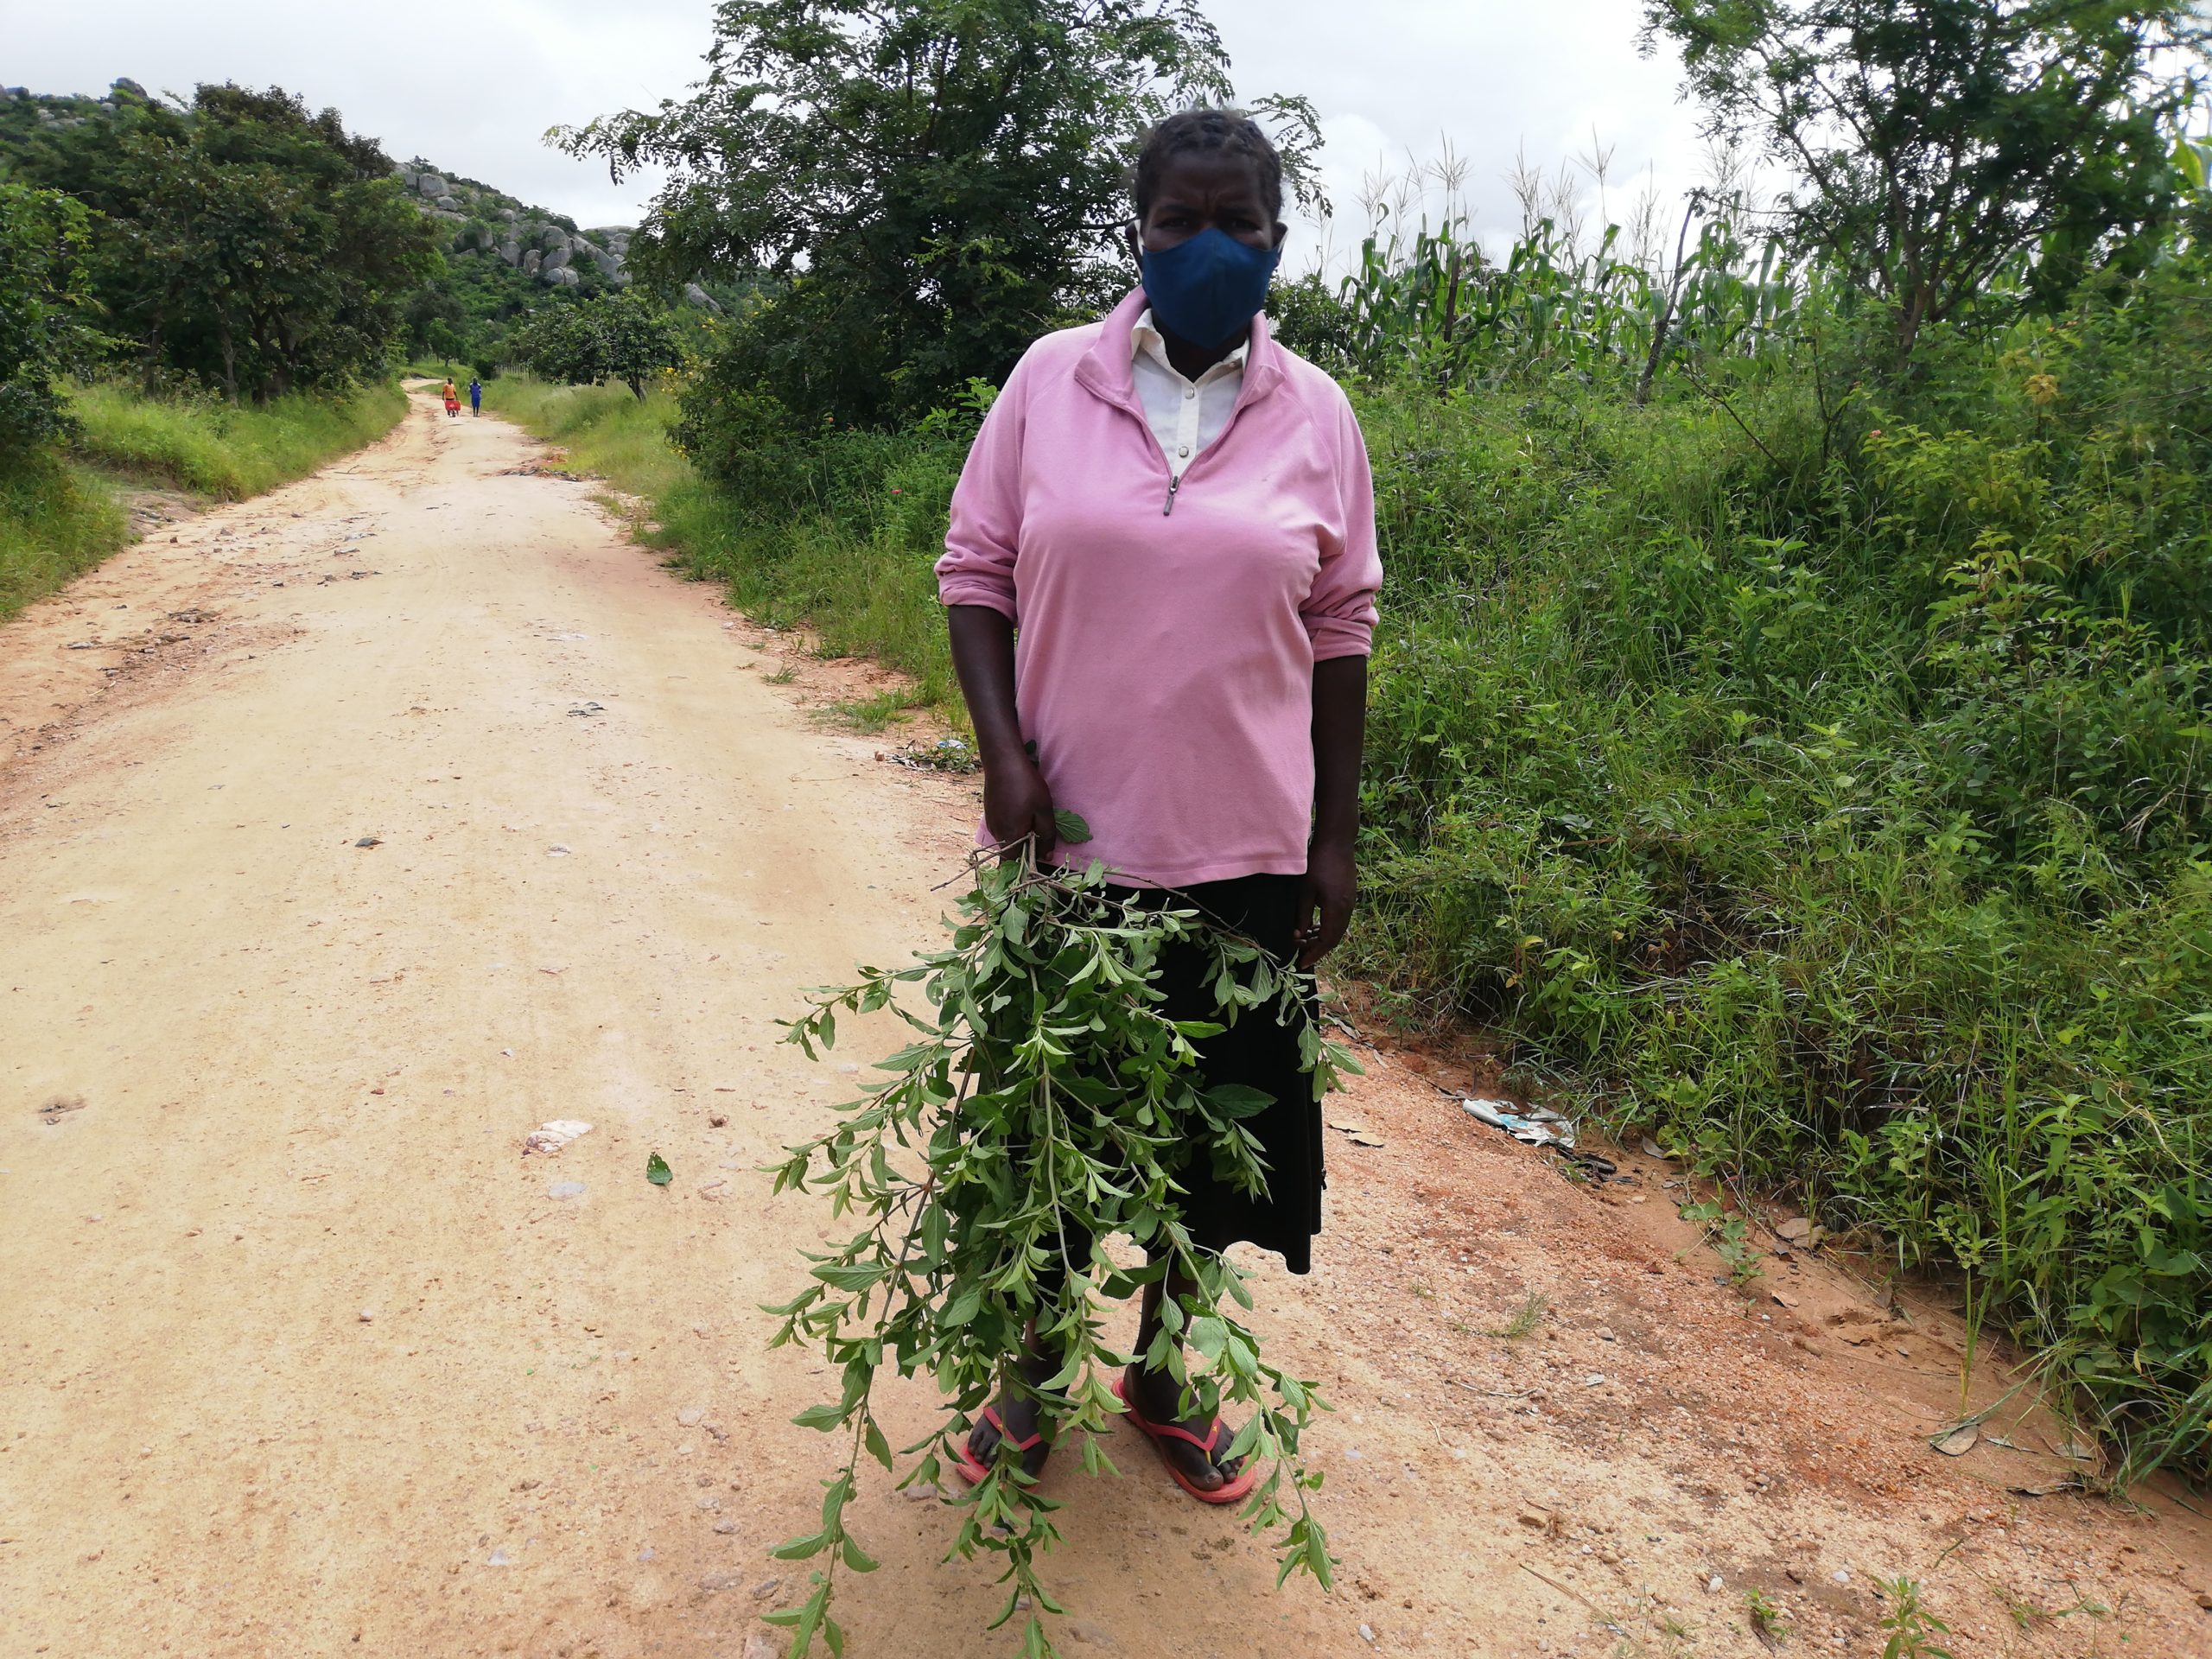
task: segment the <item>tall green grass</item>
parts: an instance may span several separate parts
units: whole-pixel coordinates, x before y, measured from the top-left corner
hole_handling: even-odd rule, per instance
[[[406,408],[405,396],[389,383],[365,387],[341,397],[292,395],[260,406],[233,406],[213,398],[149,399],[121,385],[109,383],[83,388],[72,398],[72,411],[83,426],[71,449],[86,461],[134,480],[165,483],[216,500],[236,500],[264,492],[382,435],[401,418]]]
[[[299,476],[388,432],[405,411],[405,397],[393,385],[368,386],[344,397],[289,397],[260,407],[237,408],[202,397],[150,399],[122,385],[104,384],[74,389],[68,404],[78,429],[65,448],[26,455],[0,472],[0,619],[11,615],[129,542],[129,526],[116,492],[131,485],[166,486],[215,501],[242,499]]]
[[[129,541],[129,521],[107,480],[92,469],[52,452],[38,454],[0,470],[0,620],[12,616],[34,600],[56,589]]]
[[[672,395],[658,390],[641,401],[620,385],[563,386],[513,374],[485,383],[485,408],[562,448],[576,469],[601,476],[626,493],[656,501],[695,477],[690,466],[670,445],[667,435],[677,412]]]

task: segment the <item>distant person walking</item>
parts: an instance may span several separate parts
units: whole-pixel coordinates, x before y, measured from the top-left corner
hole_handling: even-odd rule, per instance
[[[482,395],[482,387],[480,379],[473,378],[467,388],[473,417],[480,417],[480,409]]]
[[[444,384],[442,391],[445,410],[449,419],[457,417],[459,404],[457,391],[454,382],[449,378]]]

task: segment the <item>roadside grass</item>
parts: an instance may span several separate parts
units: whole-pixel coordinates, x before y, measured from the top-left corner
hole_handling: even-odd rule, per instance
[[[261,406],[232,406],[214,398],[193,397],[148,399],[121,384],[104,383],[79,389],[70,404],[83,429],[70,446],[77,457],[130,480],[165,483],[215,500],[240,500],[309,473],[329,459],[378,438],[399,420],[407,408],[404,395],[392,384],[377,385],[333,398],[296,394]]]
[[[657,390],[641,402],[620,385],[562,386],[518,375],[505,375],[485,384],[485,407],[562,448],[571,470],[598,475],[622,492],[658,505],[679,486],[696,482],[690,465],[670,446],[666,435],[677,413],[674,398]]]
[[[171,486],[207,500],[239,500],[306,474],[334,456],[360,447],[387,432],[404,412],[405,398],[394,385],[373,385],[340,397],[288,397],[262,407],[233,408],[211,397],[187,397],[152,400],[120,384],[101,383],[73,389],[68,405],[79,425],[66,448],[35,453],[0,473],[0,618],[10,616],[129,543],[130,528],[117,493],[133,485]]]
[[[41,453],[0,472],[0,620],[14,615],[30,601],[53,591],[130,540],[129,520],[108,481],[91,468],[54,453]]]
[[[893,688],[864,699],[841,700],[830,705],[830,711],[845,724],[863,734],[878,734],[895,724],[906,723],[911,717],[906,711],[914,705],[912,694]]]

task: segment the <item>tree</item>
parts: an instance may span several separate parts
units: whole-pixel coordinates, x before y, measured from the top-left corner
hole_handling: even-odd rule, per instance
[[[1708,133],[1733,139],[1754,131],[1803,184],[1784,201],[1788,234],[1800,247],[1821,251],[1857,289],[1895,305],[1897,349],[1907,353],[1922,327],[1956,317],[2009,267],[2019,270],[2026,298],[2046,302],[2069,292],[2088,269],[2103,263],[2138,268],[2152,252],[2182,181],[2173,159],[2172,122],[2191,97],[2188,81],[2164,73],[2180,54],[2198,48],[2204,35],[2183,0],[2129,6],[2106,0],[1646,0],[1646,42],[1662,34],[1681,45],[1690,89],[1707,105]]]
[[[607,378],[620,381],[642,401],[647,378],[660,370],[681,367],[684,357],[675,330],[665,314],[633,292],[624,290],[575,302],[547,306],[528,320],[516,335],[514,347],[533,372],[542,378],[571,385],[595,384]]]
[[[296,389],[334,388],[383,372],[408,293],[437,266],[431,227],[390,176],[390,165],[374,140],[348,134],[335,110],[310,114],[303,101],[276,88],[259,92],[227,85],[201,86],[188,110],[130,98],[110,115],[41,137],[23,157],[22,176],[73,194],[99,213],[91,264],[92,293],[118,333],[135,341],[149,379],[179,372],[258,401]]]
[[[1191,0],[721,0],[704,85],[689,101],[613,115],[558,136],[571,153],[603,158],[614,179],[649,164],[671,174],[627,257],[640,278],[667,287],[707,276],[773,277],[768,298],[730,329],[729,379],[764,388],[799,416],[865,423],[914,416],[974,376],[1001,378],[1031,338],[1115,289],[1126,170],[1139,130],[1182,101],[1229,98],[1228,63],[1216,29]],[[1294,177],[1307,178],[1318,134],[1309,106],[1287,99],[1266,105],[1287,122]]]
[[[80,205],[57,193],[0,181],[0,469],[66,429],[69,423],[56,382],[84,364],[99,339],[82,321],[90,291],[82,257],[90,236],[91,217]]]

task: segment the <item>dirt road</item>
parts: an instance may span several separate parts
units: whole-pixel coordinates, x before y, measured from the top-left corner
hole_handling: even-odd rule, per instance
[[[824,1391],[818,1365],[762,1343],[823,1214],[751,1173],[852,1081],[776,1046],[796,990],[925,942],[973,810],[966,785],[896,770],[806,708],[843,669],[806,664],[625,540],[582,484],[524,471],[541,449],[495,420],[448,422],[421,399],[400,432],[310,481],[176,526],[0,632],[0,1655],[747,1656],[782,1651],[758,1616],[784,1598],[767,1551],[815,1510],[830,1443],[785,1421]],[[1761,1654],[1747,1591],[1783,1607],[1792,1651],[1876,1653],[1877,1575],[1920,1579],[1958,1654],[2212,1654],[2206,1533],[2157,1492],[2143,1510],[2005,1491],[2066,1471],[2042,1417],[1955,1464],[1923,1438],[1956,1405],[1955,1332],[1934,1306],[1891,1319],[1842,1262],[1777,1257],[1750,1295],[1717,1283],[1655,1160],[1593,1192],[1464,1116],[1424,1080],[1443,1060],[1385,1055],[1344,1107],[1381,1147],[1335,1141],[1330,1228],[1311,1281],[1262,1273],[1261,1328],[1338,1407],[1313,1441],[1344,1578],[1338,1595],[1271,1592],[1271,1560],[1117,1436],[1118,1482],[1059,1467],[1070,1655]],[[939,1560],[950,1520],[874,1482],[859,1511],[884,1568],[843,1599],[861,1656],[1009,1652],[981,1569]],[[595,1125],[555,1159],[522,1154],[527,1131],[554,1117]],[[935,1406],[918,1384],[896,1402],[916,1433]],[[1492,1335],[1538,1295],[1543,1317],[1525,1337]],[[664,1191],[644,1179],[653,1150],[676,1172]]]

